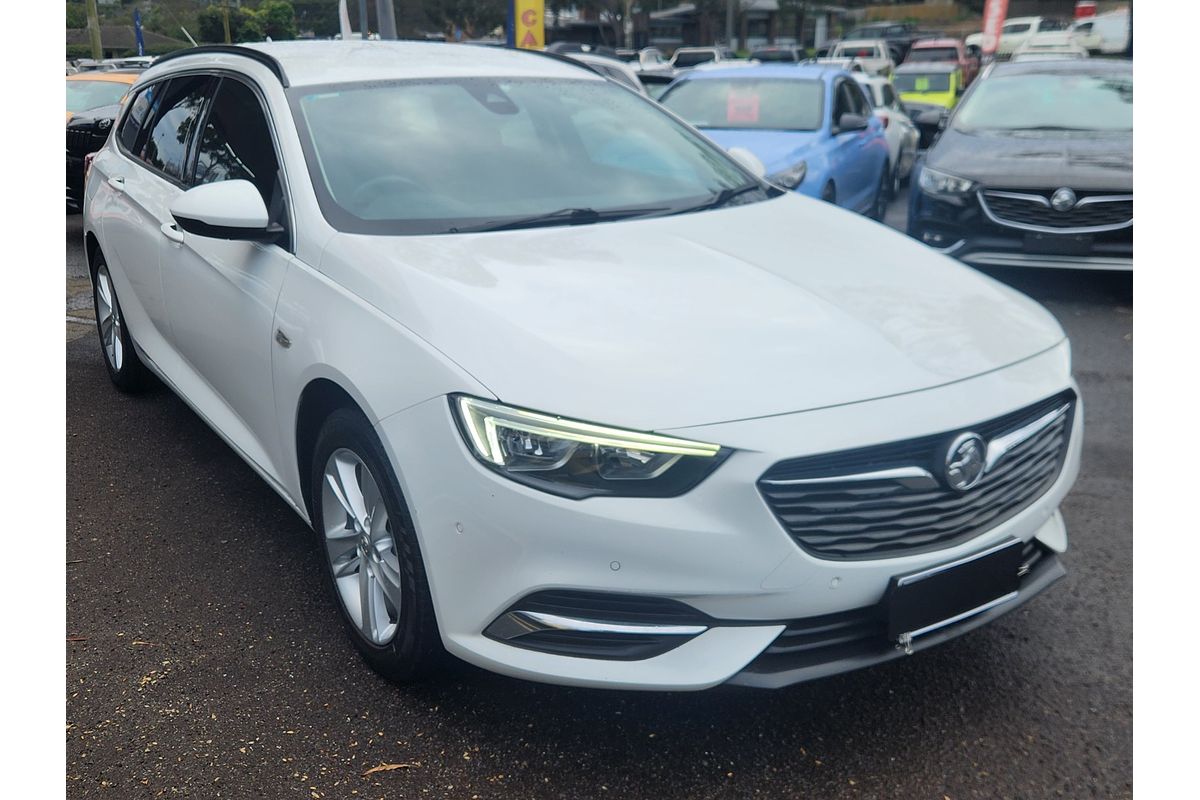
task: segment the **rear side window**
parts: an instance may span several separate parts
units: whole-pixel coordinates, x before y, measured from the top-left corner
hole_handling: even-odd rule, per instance
[[[283,195],[279,177],[279,166],[266,116],[256,95],[248,86],[234,79],[223,79],[219,87],[198,143],[194,183],[198,185],[229,180],[244,179],[254,184],[261,194],[273,221],[281,222]]]
[[[134,99],[117,135],[121,146],[131,153],[136,153],[140,138],[148,120],[155,101],[160,94],[164,84],[158,83],[151,85],[140,91]]]
[[[159,104],[160,110],[156,115],[142,154],[142,159],[149,165],[171,177],[183,181],[188,147],[213,79],[207,76],[187,76],[172,79],[168,84]]]

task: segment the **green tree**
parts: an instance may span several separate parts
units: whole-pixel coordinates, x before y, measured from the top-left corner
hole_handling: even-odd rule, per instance
[[[66,28],[72,28],[77,29],[87,27],[87,14],[85,5],[80,2],[66,2]]]
[[[449,36],[455,27],[461,28],[465,38],[474,38],[485,35],[498,26],[504,24],[507,15],[508,3],[504,0],[424,0],[424,8],[430,20],[439,25]]]
[[[297,35],[297,28],[295,11],[291,3],[286,0],[263,0],[256,12],[262,19],[264,34],[274,40],[280,40],[295,39]]]

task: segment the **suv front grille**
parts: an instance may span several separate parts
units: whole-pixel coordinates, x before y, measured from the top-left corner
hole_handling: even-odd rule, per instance
[[[981,192],[980,198],[987,212],[999,223],[1016,227],[1027,227],[1058,230],[1067,233],[1081,229],[1090,230],[1113,230],[1133,224],[1133,201],[1131,195],[1099,194],[1081,195],[1073,208],[1066,211],[1057,211],[1051,206],[1049,194],[1000,192],[992,190]]]
[[[67,128],[66,137],[66,150],[71,156],[82,157],[89,153],[97,151],[103,147],[107,138],[107,133],[94,132],[91,128]]]
[[[947,446],[962,430],[872,447],[789,460],[774,465],[758,482],[760,492],[783,527],[800,547],[821,558],[846,560],[887,558],[949,547],[980,534],[1023,510],[1049,489],[1062,469],[1071,427],[1076,395],[1069,390],[1016,412],[971,427],[987,443],[1039,423],[1044,425],[1011,447],[973,488],[961,492],[946,486],[943,476]],[[928,473],[918,480],[887,475],[887,471],[904,470]]]

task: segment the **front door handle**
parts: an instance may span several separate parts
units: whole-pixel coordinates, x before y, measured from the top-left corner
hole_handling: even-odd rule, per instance
[[[165,237],[175,243],[182,243],[184,240],[184,234],[174,223],[165,223],[160,226],[160,230]]]
[[[111,176],[107,179],[107,183],[115,190],[122,193],[124,190],[125,179],[121,176]]]

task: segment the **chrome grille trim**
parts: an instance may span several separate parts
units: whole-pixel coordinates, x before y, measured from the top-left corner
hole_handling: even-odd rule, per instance
[[[800,547],[818,558],[838,560],[877,559],[946,548],[981,534],[1027,508],[1054,485],[1064,463],[1072,427],[1075,393],[1065,392],[1014,413],[959,430],[871,447],[788,460],[774,465],[758,482],[759,491],[783,528]],[[964,430],[974,429],[988,443],[984,475],[976,486],[961,492],[950,488],[941,477],[947,445]],[[866,469],[851,469],[857,463]]]
[[[1041,195],[992,190],[979,189],[976,193],[981,208],[988,219],[998,225],[1032,232],[1064,234],[1078,234],[1095,233],[1119,230],[1133,226],[1132,210],[1127,218],[1116,222],[1094,225],[1070,226],[1042,225],[1006,218],[993,210],[987,201],[988,197],[1026,202],[1045,210],[1045,217],[1051,221],[1055,215],[1063,214],[1063,220],[1077,208],[1107,203],[1132,203],[1133,195],[1096,195],[1084,197],[1078,200],[1073,208],[1066,212],[1057,212],[1053,210],[1049,199]]]

